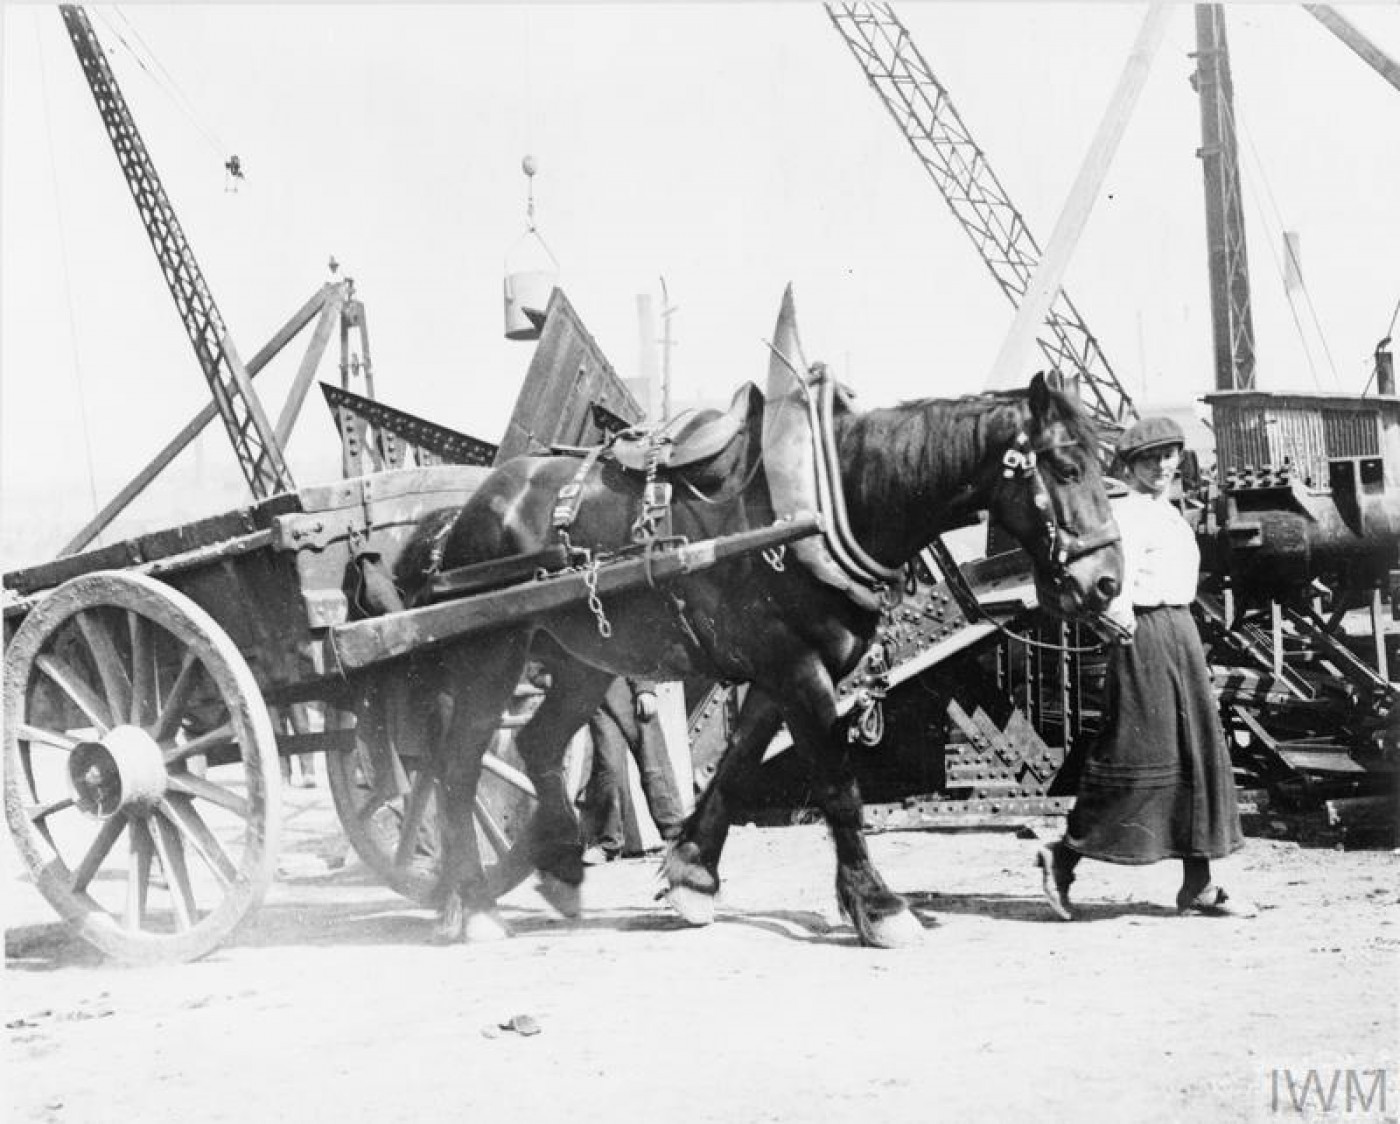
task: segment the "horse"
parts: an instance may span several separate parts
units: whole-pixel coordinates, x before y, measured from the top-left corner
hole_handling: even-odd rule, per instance
[[[835,843],[837,902],[864,945],[890,948],[917,940],[923,931],[904,898],[888,888],[870,859],[861,830],[861,802],[838,713],[835,684],[861,661],[892,598],[888,587],[858,598],[821,580],[793,554],[770,549],[725,559],[711,568],[512,620],[490,633],[432,651],[432,673],[453,698],[440,763],[444,885],[433,938],[444,942],[508,936],[483,876],[471,814],[484,753],[528,660],[542,661],[550,671],[548,696],[515,740],[539,799],[527,842],[541,895],[566,918],[579,916],[583,852],[565,778],[565,749],[618,675],[670,680],[692,677],[752,685],[740,723],[716,775],[663,862],[670,902],[686,920],[700,924],[711,918],[732,788],[782,720],[813,776],[813,793]],[[1095,619],[1121,588],[1122,556],[1096,452],[1097,434],[1076,400],[1036,376],[1026,389],[950,399],[930,398],[860,413],[843,397],[830,423],[849,528],[861,549],[893,574],[942,531],[987,513],[1029,553],[1042,605],[1065,615]],[[495,468],[463,507],[434,533],[433,565],[444,570],[564,545],[587,568],[611,553],[635,549],[634,532],[653,508],[646,481],[606,457],[567,454],[517,457]],[[701,465],[662,471],[675,490],[669,507],[670,533],[694,542],[772,525],[775,515],[759,439],[764,397],[754,389],[737,438]]]

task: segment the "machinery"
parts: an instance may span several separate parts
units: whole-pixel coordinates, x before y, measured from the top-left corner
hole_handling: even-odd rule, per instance
[[[1254,342],[1234,122],[1233,93],[1223,7],[1197,6],[1197,69],[1192,81],[1200,97],[1216,391],[1208,397],[1216,440],[1215,472],[1198,490],[1203,578],[1196,609],[1215,672],[1223,719],[1234,738],[1237,764],[1248,781],[1265,787],[1285,805],[1307,805],[1327,797],[1331,825],[1393,825],[1400,693],[1391,681],[1386,602],[1399,607],[1392,581],[1400,545],[1400,414],[1387,338],[1376,347],[1372,395],[1268,393],[1256,388]],[[1314,5],[1312,13],[1385,74],[1383,54],[1330,9]]]
[[[1324,799],[1333,825],[1395,819],[1383,793],[1393,785],[1400,726],[1385,619],[1400,536],[1400,402],[1396,401],[1388,340],[1376,350],[1376,396],[1269,394],[1255,389],[1254,342],[1228,51],[1222,8],[1199,6],[1193,84],[1199,93],[1217,389],[1209,398],[1217,444],[1215,469],[1183,480],[1182,509],[1197,524],[1204,562],[1197,616],[1215,674],[1223,719],[1234,741],[1238,777],[1257,803],[1314,808]],[[1001,601],[997,629],[971,608],[955,624],[956,641],[941,633],[897,650],[889,700],[890,751],[871,755],[862,786],[872,798],[900,802],[871,812],[873,823],[887,826],[974,822],[1065,810],[1081,749],[1097,730],[1103,653],[1037,618],[1030,603]],[[911,36],[887,4],[831,3],[827,15],[1009,300],[1019,305],[1039,262],[1040,248]],[[1109,438],[1135,417],[1133,405],[1073,303],[1062,290],[1052,305],[1039,341],[1042,352],[1077,388]],[[1316,5],[1311,12],[1392,83],[1397,68],[1355,28]],[[916,586],[906,616],[941,615],[948,593],[930,571]],[[772,780],[774,803],[803,798],[796,773]],[[697,759],[704,768],[709,704],[695,725]],[[1015,569],[990,542],[978,566]],[[943,757],[930,766],[924,746],[947,745]],[[1010,640],[1006,626],[1030,643]]]

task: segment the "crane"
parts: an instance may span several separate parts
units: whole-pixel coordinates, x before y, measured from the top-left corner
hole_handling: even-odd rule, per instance
[[[221,316],[86,12],[77,5],[60,5],[61,15],[158,261],[230,439],[240,467],[255,498],[261,499],[295,487],[277,437],[252,387],[250,376],[235,348]]]
[[[1255,382],[1255,352],[1246,243],[1233,103],[1233,89],[1223,8],[1217,4],[1196,6],[1197,68],[1191,80],[1200,97],[1202,144],[1198,154],[1203,163],[1216,385],[1217,390],[1251,389]]]
[[[1020,305],[1041,257],[1040,247],[956,110],[948,94],[888,4],[827,3],[827,13],[876,92],[939,189],[1012,305]],[[1053,367],[1078,374],[1086,406],[1108,436],[1117,433],[1136,416],[1133,404],[1069,296],[1061,288],[1051,305],[1038,344]]]

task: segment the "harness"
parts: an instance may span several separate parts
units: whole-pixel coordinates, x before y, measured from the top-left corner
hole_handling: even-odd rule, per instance
[[[1111,519],[1086,534],[1075,534],[1061,524],[1055,515],[1051,497],[1038,468],[1037,453],[1077,446],[1075,441],[1048,442],[1035,447],[1023,429],[1002,455],[1002,474],[1005,479],[1018,478],[1027,482],[1031,490],[1033,505],[1042,518],[1044,530],[1042,558],[1051,575],[1050,586],[1057,591],[1063,587],[1071,562],[1121,540],[1121,535]],[[985,612],[970,585],[940,536],[936,536],[927,546],[967,620],[985,620],[1010,639],[1033,647],[1081,653],[1099,650],[1103,646],[1070,647],[1048,644],[1008,629]],[[1128,636],[1127,631],[1102,613],[1093,621],[1094,627],[1121,641]]]
[[[590,475],[605,449],[604,444],[589,449],[585,452],[570,482],[559,489],[551,516],[551,527],[555,530],[571,561],[580,556],[586,561],[590,552],[585,548],[575,548],[570,539],[569,533],[581,507],[583,490]]]

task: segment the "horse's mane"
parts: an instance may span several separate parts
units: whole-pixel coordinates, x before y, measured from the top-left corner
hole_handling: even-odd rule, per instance
[[[915,399],[861,413],[839,408],[837,416],[842,448],[862,462],[869,497],[879,504],[885,495],[905,494],[911,480],[921,481],[933,496],[944,493],[954,480],[965,478],[968,468],[982,458],[991,442],[1009,442],[1029,412],[1029,390],[1018,389],[944,398]],[[1092,451],[1099,440],[1092,423],[1075,397],[1050,388],[1051,408],[1049,416],[1063,423],[1070,437]],[[840,425],[843,414],[850,423]]]

